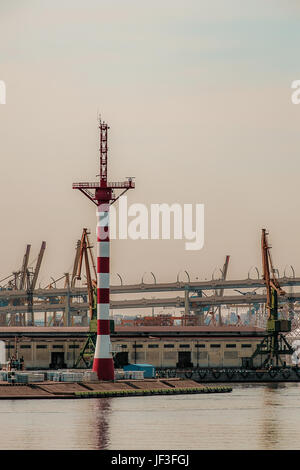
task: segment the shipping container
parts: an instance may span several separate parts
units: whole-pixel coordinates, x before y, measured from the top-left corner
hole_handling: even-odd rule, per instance
[[[128,371],[143,371],[144,373],[144,378],[155,378],[156,372],[155,368],[153,365],[149,364],[129,364],[123,367],[123,368],[125,372]]]

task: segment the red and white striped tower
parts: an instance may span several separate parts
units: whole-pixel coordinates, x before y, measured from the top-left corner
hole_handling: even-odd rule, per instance
[[[109,311],[110,293],[110,278],[109,274],[110,254],[109,225],[109,211],[110,205],[114,202],[129,189],[131,189],[135,186],[131,178],[123,182],[113,183],[107,182],[107,154],[108,150],[107,143],[108,125],[100,120],[99,126],[100,132],[100,181],[95,183],[73,183],[73,189],[78,189],[96,204],[97,226],[97,338],[93,366],[93,370],[97,372],[98,379],[108,381],[114,380],[114,369],[113,360],[111,352]],[[123,190],[121,194],[115,197],[115,190]]]

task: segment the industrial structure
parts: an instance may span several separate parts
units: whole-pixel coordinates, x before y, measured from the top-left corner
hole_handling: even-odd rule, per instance
[[[288,277],[285,270],[281,278],[273,265],[266,231],[262,230],[262,274],[255,268],[256,278],[250,278],[250,270],[246,279],[227,280],[230,256],[226,255],[220,278],[202,281],[192,281],[186,270],[187,281],[180,281],[178,272],[176,282],[158,283],[152,272],[153,283],[144,283],[144,276],[139,284],[126,284],[117,272],[121,284],[110,286],[110,265],[109,214],[111,204],[117,201],[122,194],[135,187],[131,177],[122,182],[107,182],[108,125],[100,120],[99,124],[100,144],[100,167],[99,180],[95,182],[74,183],[73,188],[81,192],[96,205],[97,227],[97,260],[95,261],[87,227],[83,229],[81,237],[77,242],[72,273],[67,273],[43,287],[37,285],[46,245],[43,241],[35,266],[29,262],[31,245],[27,245],[20,268],[0,281],[0,338],[4,340],[9,354],[17,358],[22,354],[27,368],[90,367],[93,357],[93,369],[101,380],[114,380],[114,362],[119,368],[130,362],[147,362],[161,368],[185,369],[225,367],[238,368],[284,368],[291,363],[292,348],[288,340],[300,337],[300,292],[292,292],[293,287],[300,286],[300,279],[291,267],[292,276]],[[171,312],[155,312],[155,308],[171,309]],[[138,311],[137,315],[123,314],[132,309]],[[123,299],[111,300],[111,295],[122,295]],[[152,308],[152,316],[144,310]]]
[[[189,291],[189,320],[193,318],[193,312],[202,308],[204,312],[203,321],[208,318],[207,312],[220,306],[224,309],[231,309],[250,308],[251,306],[260,307],[253,316],[253,322],[261,313],[267,319],[264,307],[267,301],[267,297],[264,280],[259,278],[255,279],[248,278],[232,280],[189,281],[185,282],[179,281],[166,283],[148,284],[143,283],[127,285],[111,286],[110,290],[111,296],[131,294],[139,295],[135,298],[110,301],[110,307],[115,313],[124,311],[126,309],[132,309],[132,316],[135,311],[142,313],[145,309],[162,308],[181,309],[184,314],[185,302],[185,295],[178,295],[164,298],[164,294],[185,292]],[[89,322],[90,308],[88,287],[84,285],[75,285],[79,278],[75,277],[75,283],[66,282],[69,276],[66,272],[61,278],[66,284],[61,287],[57,286],[60,280],[56,280],[47,286],[36,288],[30,292],[25,289],[16,288],[10,280],[9,285],[2,285],[0,289],[0,312],[1,326],[30,326],[31,320],[29,313],[31,308],[34,313],[34,324],[46,326],[87,326]],[[289,314],[292,322],[292,331],[298,327],[300,292],[288,292],[278,298],[279,305],[284,306],[280,314]],[[300,277],[279,277],[278,281],[280,286],[292,289],[300,285]],[[223,296],[214,294],[217,289],[224,289]],[[28,293],[32,294],[32,305],[28,300]],[[43,322],[37,320],[37,315],[43,315]],[[158,297],[148,296],[156,292]],[[196,290],[202,295],[195,295]],[[152,321],[155,322],[156,314]],[[198,316],[199,322],[202,316]],[[262,292],[258,293],[259,288]]]
[[[128,285],[124,284],[121,277],[121,286],[111,286],[112,294],[127,293],[131,294],[159,292],[161,298],[121,300],[111,302],[112,309],[122,309],[123,304],[141,308],[166,304],[183,309],[179,314],[160,314],[121,319],[111,331],[111,344],[109,352],[118,367],[128,363],[149,362],[158,368],[193,369],[264,367],[280,364],[280,356],[282,365],[291,365],[291,350],[287,339],[299,336],[297,302],[300,298],[300,293],[285,293],[279,286],[286,286],[290,289],[300,284],[298,277],[275,277],[275,270],[269,256],[269,246],[263,231],[262,242],[263,278],[240,280],[226,280],[229,257],[226,257],[221,280],[180,282],[178,278],[176,283],[161,283]],[[87,229],[83,229],[82,235],[76,247],[73,271],[43,288],[31,290],[33,302],[28,302],[28,294],[22,282],[24,269],[10,277],[7,286],[2,286],[0,293],[2,316],[2,325],[0,329],[0,339],[4,339],[9,356],[24,357],[26,369],[90,366],[86,358],[94,352],[99,325],[96,278],[97,272]],[[247,308],[251,314],[251,322],[246,322],[245,318],[229,323],[225,312],[228,307]],[[184,292],[184,296],[173,298],[161,297],[172,290]],[[38,327],[36,316],[42,312],[51,317]],[[28,246],[21,267],[28,265]],[[31,324],[31,307],[35,314],[35,325]],[[55,286],[58,281],[64,282],[64,288]],[[221,321],[219,316],[219,307],[223,308]],[[78,286],[78,282],[85,278],[84,285]],[[239,295],[225,294],[236,290]],[[275,309],[277,299],[280,306]],[[281,295],[276,298],[277,290]]]
[[[100,169],[99,182],[91,183],[73,183],[73,189],[78,189],[94,203],[98,206],[96,210],[97,220],[97,335],[95,353],[93,365],[93,370],[97,372],[98,378],[102,380],[114,380],[114,366],[111,352],[109,312],[110,304],[109,294],[110,292],[110,278],[109,274],[110,270],[110,260],[109,255],[110,251],[109,230],[109,208],[118,198],[128,190],[134,188],[134,184],[131,178],[123,182],[108,182],[107,177],[107,160],[108,148],[107,143],[109,126],[100,120],[99,124],[100,136]],[[119,196],[115,196],[115,190],[123,190]]]
[[[145,283],[114,285],[110,287],[110,296],[120,295],[135,294],[137,298],[110,301],[110,307],[115,313],[122,312],[126,309],[132,309],[132,316],[136,310],[140,314],[146,309],[157,308],[164,308],[179,309],[184,312],[186,303],[184,295],[177,295],[188,290],[189,322],[193,320],[194,312],[202,308],[204,312],[202,316],[204,323],[208,317],[207,313],[220,306],[224,309],[230,310],[255,307],[253,315],[253,323],[261,316],[266,325],[267,318],[266,312],[264,307],[267,301],[267,297],[264,280],[260,278],[255,279],[247,278],[246,279],[198,281],[179,281],[164,283]],[[89,292],[87,285],[77,285],[78,276],[66,273],[59,279],[52,281],[49,285],[29,291],[25,287],[21,290],[12,280],[0,287],[0,326],[30,326],[31,319],[30,310],[34,313],[34,324],[40,326],[87,326],[89,322],[90,311]],[[284,307],[281,311],[281,315],[289,316],[292,323],[292,331],[299,328],[299,312],[300,292],[287,292],[278,298],[279,305]],[[300,286],[300,277],[278,277],[279,285],[290,290]],[[216,295],[215,291],[223,289],[223,296]],[[43,322],[37,320],[37,315],[43,315]],[[169,297],[163,296],[175,292],[176,296]],[[65,282],[62,287],[58,286],[60,279]],[[158,293],[157,298],[149,295],[154,293]],[[32,302],[28,302],[29,294],[31,295]],[[72,283],[66,281],[71,277],[73,279]],[[201,323],[201,314],[197,318]],[[152,322],[156,322],[156,314]],[[196,289],[201,295],[195,294]],[[14,279],[14,273],[9,276]],[[259,288],[262,292],[258,293]]]
[[[266,284],[267,298],[266,307],[269,313],[266,330],[268,334],[257,348],[251,359],[253,359],[260,354],[264,359],[261,365],[263,367],[283,367],[287,364],[282,358],[288,355],[292,355],[294,351],[284,336],[282,332],[289,333],[291,330],[291,320],[289,319],[279,318],[278,307],[278,296],[284,296],[285,294],[276,277],[268,242],[266,230],[262,229],[262,236],[261,244],[262,254],[263,278]]]

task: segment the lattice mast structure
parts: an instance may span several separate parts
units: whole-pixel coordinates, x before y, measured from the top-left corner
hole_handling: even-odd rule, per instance
[[[127,191],[136,187],[131,177],[122,182],[107,182],[108,131],[109,127],[105,122],[100,119],[99,122],[100,146],[100,170],[99,181],[90,183],[85,182],[81,183],[73,183],[73,189],[78,189],[91,201],[96,205],[97,229],[96,228],[97,238],[97,332],[96,345],[93,366],[93,370],[97,372],[99,380],[109,381],[114,380],[114,365],[111,350],[109,313],[110,299],[110,249],[109,226],[109,213],[110,205],[114,203],[117,199]],[[120,192],[116,195],[116,190]]]

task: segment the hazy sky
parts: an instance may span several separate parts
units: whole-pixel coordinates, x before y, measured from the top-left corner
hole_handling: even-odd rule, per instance
[[[184,251],[184,241],[112,241],[111,272],[120,272],[126,282],[139,282],[145,271],[154,271],[158,281],[176,280],[178,270],[187,269],[192,278],[210,278],[215,268],[222,266],[226,254],[232,255],[228,277],[246,277],[251,265],[260,266],[260,231],[263,226],[270,230],[275,265],[282,271],[286,265],[292,264],[300,276],[300,198],[299,189],[300,167],[300,105],[291,104],[291,82],[300,78],[299,54],[300,38],[300,10],[298,1],[254,0],[247,2],[228,0],[84,0],[0,0],[0,77],[7,85],[7,105],[0,105],[1,213],[0,276],[4,276],[20,268],[26,243],[33,244],[33,258],[37,255],[42,239],[47,241],[45,260],[40,280],[42,285],[72,268],[76,242],[85,226],[95,231],[95,207],[77,191],[72,190],[72,182],[94,180],[98,170],[98,146],[97,112],[110,124],[109,180],[117,181],[129,175],[136,176],[136,189],[128,194],[129,203],[205,203],[205,246],[200,252]],[[114,275],[111,283],[118,282]]]

